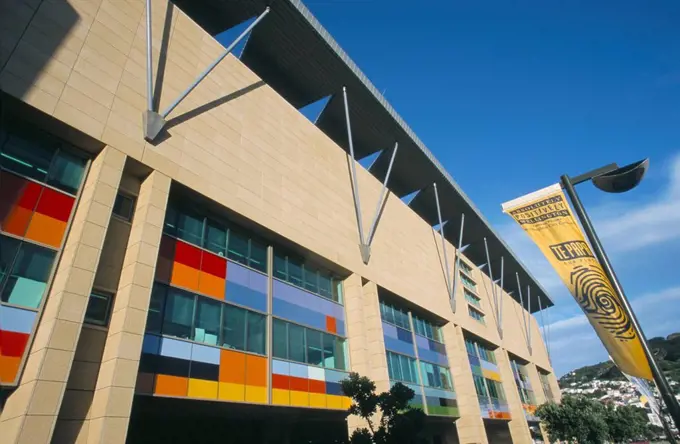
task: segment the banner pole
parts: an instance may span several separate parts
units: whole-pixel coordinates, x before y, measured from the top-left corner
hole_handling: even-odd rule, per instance
[[[595,254],[612,286],[621,301],[623,310],[628,316],[636,333],[640,338],[641,345],[649,364],[652,375],[663,400],[676,426],[680,430],[680,405],[671,390],[666,378],[656,362],[652,354],[642,330],[618,279],[582,203],[579,198],[570,179],[566,174],[560,178],[563,188],[570,199],[576,213]]]

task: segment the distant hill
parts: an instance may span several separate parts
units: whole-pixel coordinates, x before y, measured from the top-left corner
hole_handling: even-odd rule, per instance
[[[648,342],[659,364],[669,379],[680,382],[680,331],[667,336],[666,338],[660,337],[650,338]],[[593,365],[582,367],[572,371],[560,378],[559,383],[562,388],[569,387],[571,383],[581,383],[590,382],[597,379],[602,380],[624,380],[622,373],[610,360]]]

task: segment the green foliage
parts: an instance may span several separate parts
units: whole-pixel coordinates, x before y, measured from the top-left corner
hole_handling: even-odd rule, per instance
[[[366,421],[368,428],[362,428],[355,430],[350,438],[350,444],[406,444],[415,443],[418,435],[423,428],[425,416],[422,410],[411,408],[408,403],[414,397],[415,392],[401,383],[397,383],[387,392],[376,394],[376,384],[368,378],[353,372],[349,374],[349,378],[342,381],[342,389],[345,395],[353,399],[353,403],[349,410],[350,414],[359,416]]]
[[[551,439],[584,444],[600,444],[609,441],[617,443],[625,442],[647,436],[649,432],[647,422],[647,418],[643,410],[635,407],[623,407],[615,408],[584,397],[577,397],[565,396],[559,405],[554,403],[544,404],[537,409],[537,415],[544,423]]]

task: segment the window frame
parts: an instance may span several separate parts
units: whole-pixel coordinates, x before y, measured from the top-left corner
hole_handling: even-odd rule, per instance
[[[116,195],[112,209],[112,216],[119,220],[131,224],[133,220],[135,214],[137,199],[137,197],[129,193],[124,192],[119,190]],[[130,213],[128,217],[126,217],[115,212],[116,203],[118,202],[119,197],[125,199],[129,200],[131,202]]]
[[[88,303],[85,310],[85,314],[83,319],[83,323],[85,324],[102,327],[106,327],[110,324],[115,294],[104,290],[93,289],[88,297]],[[107,300],[107,304],[105,314],[105,318],[103,321],[92,319],[93,318],[88,319],[88,310],[90,307],[90,302],[93,296],[103,297]]]

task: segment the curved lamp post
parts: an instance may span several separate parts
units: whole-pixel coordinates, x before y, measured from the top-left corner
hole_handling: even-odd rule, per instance
[[[654,359],[643,332],[609,260],[582,203],[574,188],[579,183],[590,181],[600,190],[610,193],[623,193],[636,187],[641,181],[649,166],[649,160],[645,159],[619,168],[615,163],[591,171],[572,178],[566,175],[561,176],[561,184],[570,199],[597,258],[601,264],[606,275],[611,283],[641,340],[642,346],[649,363],[654,380],[673,420],[678,428],[680,428],[680,407],[670,388],[667,380]]]

